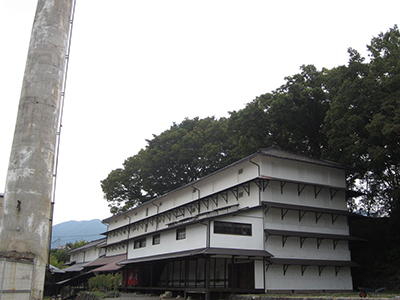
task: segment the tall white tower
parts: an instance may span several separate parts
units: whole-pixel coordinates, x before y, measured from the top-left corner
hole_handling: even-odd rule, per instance
[[[73,0],[38,0],[37,8],[32,31],[18,111],[6,182],[3,204],[0,215],[0,296],[1,300],[10,299],[43,299],[44,276],[48,259],[51,222],[51,201],[56,141],[65,68],[70,29]]]

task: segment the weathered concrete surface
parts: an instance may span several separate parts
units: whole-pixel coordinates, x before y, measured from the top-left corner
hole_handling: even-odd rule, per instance
[[[34,261],[31,299],[42,299],[45,269],[48,259],[52,187],[55,150],[62,87],[70,26],[72,0],[38,0],[26,65],[8,170],[0,223],[0,257],[20,259],[26,258]],[[2,99],[2,101],[13,101],[13,99]],[[18,278],[7,278],[18,282]]]

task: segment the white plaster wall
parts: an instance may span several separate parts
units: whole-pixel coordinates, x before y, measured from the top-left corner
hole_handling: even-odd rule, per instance
[[[340,169],[325,167],[316,165],[293,161],[268,157],[260,157],[254,160],[260,159],[261,169],[261,174],[265,176],[269,176],[278,178],[282,178],[290,180],[296,180],[306,182],[330,185],[340,187],[346,187],[345,178],[345,171]]]
[[[266,250],[272,254],[277,258],[290,258],[311,259],[334,260],[350,260],[350,253],[347,241],[339,241],[334,250],[333,240],[327,239],[323,240],[318,249],[317,244],[317,239],[311,238],[307,238],[300,249],[300,238],[296,237],[288,237],[284,246],[282,246],[282,236],[271,236],[267,238],[266,246]]]
[[[323,188],[318,194],[316,198],[315,196],[314,187],[307,185],[301,192],[299,197],[298,192],[298,185],[294,183],[286,183],[281,191],[280,181],[271,181],[268,185],[266,189],[261,194],[261,200],[266,201],[298,205],[316,207],[342,210],[347,211],[347,206],[345,198],[345,191],[338,191],[331,201],[330,188]]]
[[[198,199],[199,195],[198,191],[192,187],[189,186],[161,197],[151,203],[147,203],[129,211],[123,215],[114,217],[109,220],[109,225],[108,230],[110,231],[126,225],[132,223],[142,220],[146,218],[172,209]],[[230,168],[194,184],[195,187],[200,190],[200,196],[204,197],[226,189],[235,185],[241,182],[245,182],[258,176],[258,167],[248,161]],[[239,201],[240,207],[254,206],[259,204],[258,187],[252,182],[250,195],[249,197],[243,188],[239,188],[239,192],[243,192],[243,197]],[[217,207],[210,199],[208,210],[205,205],[201,203],[200,211],[211,210],[239,202],[230,191],[228,194],[228,204],[221,197]],[[173,217],[171,219],[159,224],[159,229],[165,227],[169,223],[190,216],[187,210],[184,217],[177,218]],[[111,236],[107,243],[115,242],[127,238],[124,236]],[[156,228],[148,228],[146,232],[156,230]],[[238,171],[240,169],[244,170],[240,175]],[[140,235],[140,229],[135,234]],[[130,219],[125,216],[130,216]]]
[[[201,198],[223,190],[230,187],[237,185],[238,183],[245,182],[254,178],[258,177],[258,170],[256,166],[248,161],[241,163],[236,165],[228,169],[219,172],[214,175],[204,179],[199,182],[195,183],[196,188],[200,189],[201,193]],[[242,173],[238,174],[240,169],[242,169]]]
[[[160,244],[156,245],[152,245],[152,234],[146,235],[146,247],[134,249],[134,241],[129,243],[128,254],[128,258],[133,258],[144,257],[161,254],[165,254],[174,252],[178,252],[193,249],[204,248],[206,245],[206,226],[199,224],[194,224],[186,227],[186,238],[182,240],[176,240],[176,229],[172,229],[167,231],[160,232]]]
[[[318,249],[317,244],[317,239],[313,238],[306,238],[303,245],[300,249],[300,237],[288,237],[284,247],[282,245],[282,236],[269,236],[265,244],[265,249],[276,257],[287,258],[321,259],[344,260],[350,260],[350,251],[348,245],[348,241],[339,241],[334,250],[332,239],[323,239]],[[349,235],[349,230],[346,216],[339,216],[337,220],[332,225],[332,219],[331,215],[322,215],[320,219],[316,223],[315,213],[306,213],[299,223],[299,212],[295,211],[288,211],[282,221],[281,216],[281,210],[277,209],[269,209],[265,216],[265,228],[270,229],[330,234]]]
[[[258,289],[263,289],[264,287],[264,261],[262,260],[255,260],[254,263],[254,272],[255,288]]]
[[[71,261],[76,261],[76,263],[79,263],[84,262],[84,252],[75,252],[70,255],[70,261],[73,262]]]
[[[301,266],[289,266],[285,275],[283,275],[283,266],[279,265],[270,265],[266,273],[266,291],[271,290],[348,290],[352,290],[352,279],[349,267],[341,268],[337,276],[335,276],[335,267],[325,267],[319,277],[318,266],[311,266],[306,269],[303,276],[301,274]]]
[[[349,229],[346,216],[339,216],[332,225],[332,216],[329,214],[323,214],[316,223],[316,216],[314,212],[306,212],[299,222],[299,211],[290,210],[286,213],[282,220],[281,214],[281,210],[279,209],[270,208],[265,215],[265,229],[272,229],[294,231],[299,231],[330,234],[347,235],[349,234]]]
[[[225,222],[243,223],[250,224],[252,225],[252,236],[235,235],[225,234],[214,234],[214,222],[211,222],[210,246],[218,248],[232,248],[236,249],[241,248],[245,249],[262,250],[264,249],[263,240],[264,233],[263,220],[261,209],[257,211],[253,211],[245,213],[241,213],[237,215],[222,217],[215,220]]]
[[[107,237],[107,242],[108,244],[124,240],[128,238],[128,229],[126,229],[126,230],[113,233],[109,233]]]
[[[250,184],[250,196],[243,187],[239,187],[238,191],[242,193],[243,197],[238,198],[239,208],[259,206],[260,202],[260,198],[259,189],[257,185],[253,182],[251,183]]]
[[[86,261],[91,261],[97,259],[99,257],[99,253],[98,248],[90,248],[85,251],[85,261],[88,262]]]
[[[129,222],[129,217],[128,219],[125,215],[121,215],[110,219],[108,222],[108,229],[106,230],[110,231],[128,224]]]
[[[112,256],[116,255],[125,254],[127,250],[125,244],[123,244],[115,248],[108,247],[106,254],[108,256]]]

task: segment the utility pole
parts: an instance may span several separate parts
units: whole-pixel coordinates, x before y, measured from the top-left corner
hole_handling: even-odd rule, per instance
[[[52,195],[57,133],[60,114],[60,102],[66,63],[66,58],[70,29],[73,0],[38,0],[21,92],[14,136],[11,152],[2,207],[0,207],[0,299],[26,299],[39,300],[43,299],[44,278],[48,260],[51,223],[51,199]],[[3,101],[13,101],[9,99]]]

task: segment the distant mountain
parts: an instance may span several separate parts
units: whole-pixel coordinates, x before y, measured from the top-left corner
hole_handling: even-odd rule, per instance
[[[87,221],[69,221],[55,225],[52,229],[52,233],[51,248],[56,248],[60,246],[64,246],[67,242],[75,243],[75,241],[79,241],[84,240],[89,242],[105,237],[99,234],[107,231],[107,226],[98,219]]]

